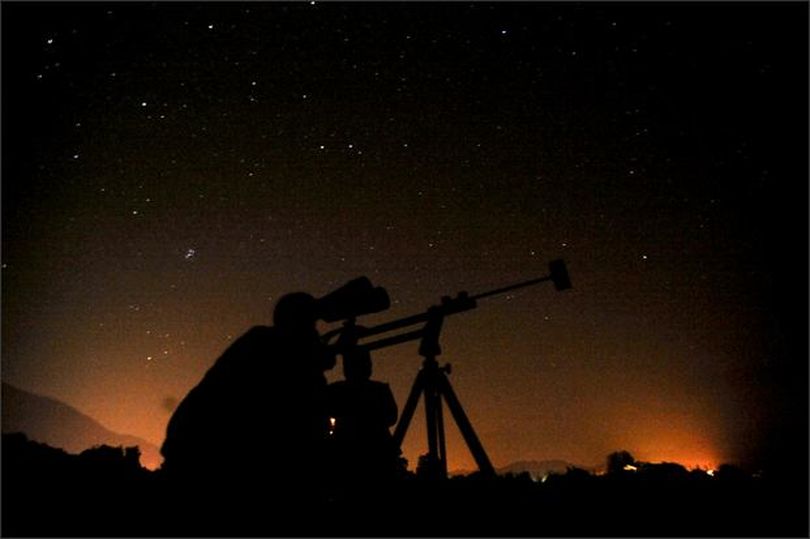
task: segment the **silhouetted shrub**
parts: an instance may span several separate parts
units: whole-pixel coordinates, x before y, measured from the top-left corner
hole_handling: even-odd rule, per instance
[[[689,478],[689,472],[685,467],[676,463],[663,462],[665,463],[639,463],[638,468],[638,473],[640,478],[655,480],[683,480]]]
[[[751,477],[742,470],[742,469],[734,465],[725,463],[720,465],[714,475],[717,480],[724,481],[745,481]]]

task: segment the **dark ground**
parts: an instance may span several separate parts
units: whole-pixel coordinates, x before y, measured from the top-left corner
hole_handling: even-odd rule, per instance
[[[159,473],[140,468],[136,453],[104,446],[76,456],[25,439],[22,435],[3,435],[2,536],[10,536],[340,536],[660,536],[807,537],[808,533],[807,479],[794,482],[764,477],[752,477],[732,467],[713,477],[676,466],[652,468],[647,474],[633,473],[593,476],[582,470],[570,469],[567,474],[549,476],[545,482],[533,482],[527,475],[501,477],[489,480],[472,476],[436,482],[412,476],[386,489],[357,489],[353,494],[331,499],[303,490],[298,497],[286,490],[243,492],[233,489],[206,490],[206,483],[187,491],[173,486]]]

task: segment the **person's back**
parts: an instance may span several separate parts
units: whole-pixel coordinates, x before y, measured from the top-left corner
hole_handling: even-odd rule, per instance
[[[298,294],[285,306],[283,297],[277,306],[274,327],[255,326],[230,346],[180,404],[168,423],[166,439],[161,449],[165,459],[163,469],[173,477],[185,481],[214,481],[244,484],[246,480],[256,483],[289,481],[292,471],[308,466],[306,461],[315,457],[326,434],[325,392],[326,384],[323,369],[329,368],[326,350],[319,340],[312,315],[297,312],[312,296]],[[284,316],[285,309],[294,313]]]
[[[359,443],[374,443],[390,437],[389,427],[396,423],[397,413],[397,408],[388,384],[371,380],[359,380],[353,381],[346,380],[333,383],[329,387],[330,415],[335,418],[334,435],[336,439],[355,440]]]
[[[390,479],[396,472],[399,461],[400,450],[395,445],[389,429],[397,420],[397,406],[389,385],[381,382],[370,380],[371,362],[367,352],[360,351],[344,357],[344,368],[345,380],[332,383],[328,388],[328,402],[329,414],[334,420],[332,439],[335,450],[335,466],[339,468],[342,482],[380,480]]]

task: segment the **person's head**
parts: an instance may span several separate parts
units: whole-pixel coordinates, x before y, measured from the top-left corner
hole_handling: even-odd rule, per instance
[[[364,349],[355,349],[343,356],[343,368],[344,378],[349,381],[360,381],[369,379],[372,371],[372,365],[370,352]]]
[[[274,326],[282,331],[290,333],[299,333],[315,331],[316,327],[316,300],[312,295],[302,292],[296,292],[282,296],[277,302],[275,306],[273,317]]]

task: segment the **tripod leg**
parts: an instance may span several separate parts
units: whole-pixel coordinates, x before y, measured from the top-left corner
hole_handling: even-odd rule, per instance
[[[436,423],[438,439],[438,455],[439,459],[438,463],[440,472],[443,477],[447,477],[447,469],[446,446],[441,395],[437,392],[436,403]]]
[[[487,455],[461,405],[451,386],[449,380],[442,372],[437,378],[438,390],[443,395],[464,439],[468,446],[481,472],[486,475],[495,475],[495,471]]]
[[[420,370],[414,382],[403,410],[394,432],[393,439],[396,447],[401,447],[404,438],[417,406],[419,398],[424,389],[424,378],[423,371]]]
[[[435,376],[426,380],[425,387],[425,409],[427,433],[428,451],[428,456],[432,470],[437,476],[440,475],[440,455],[439,455],[437,434],[438,434],[437,416],[441,403],[438,392],[438,388],[435,382]]]

